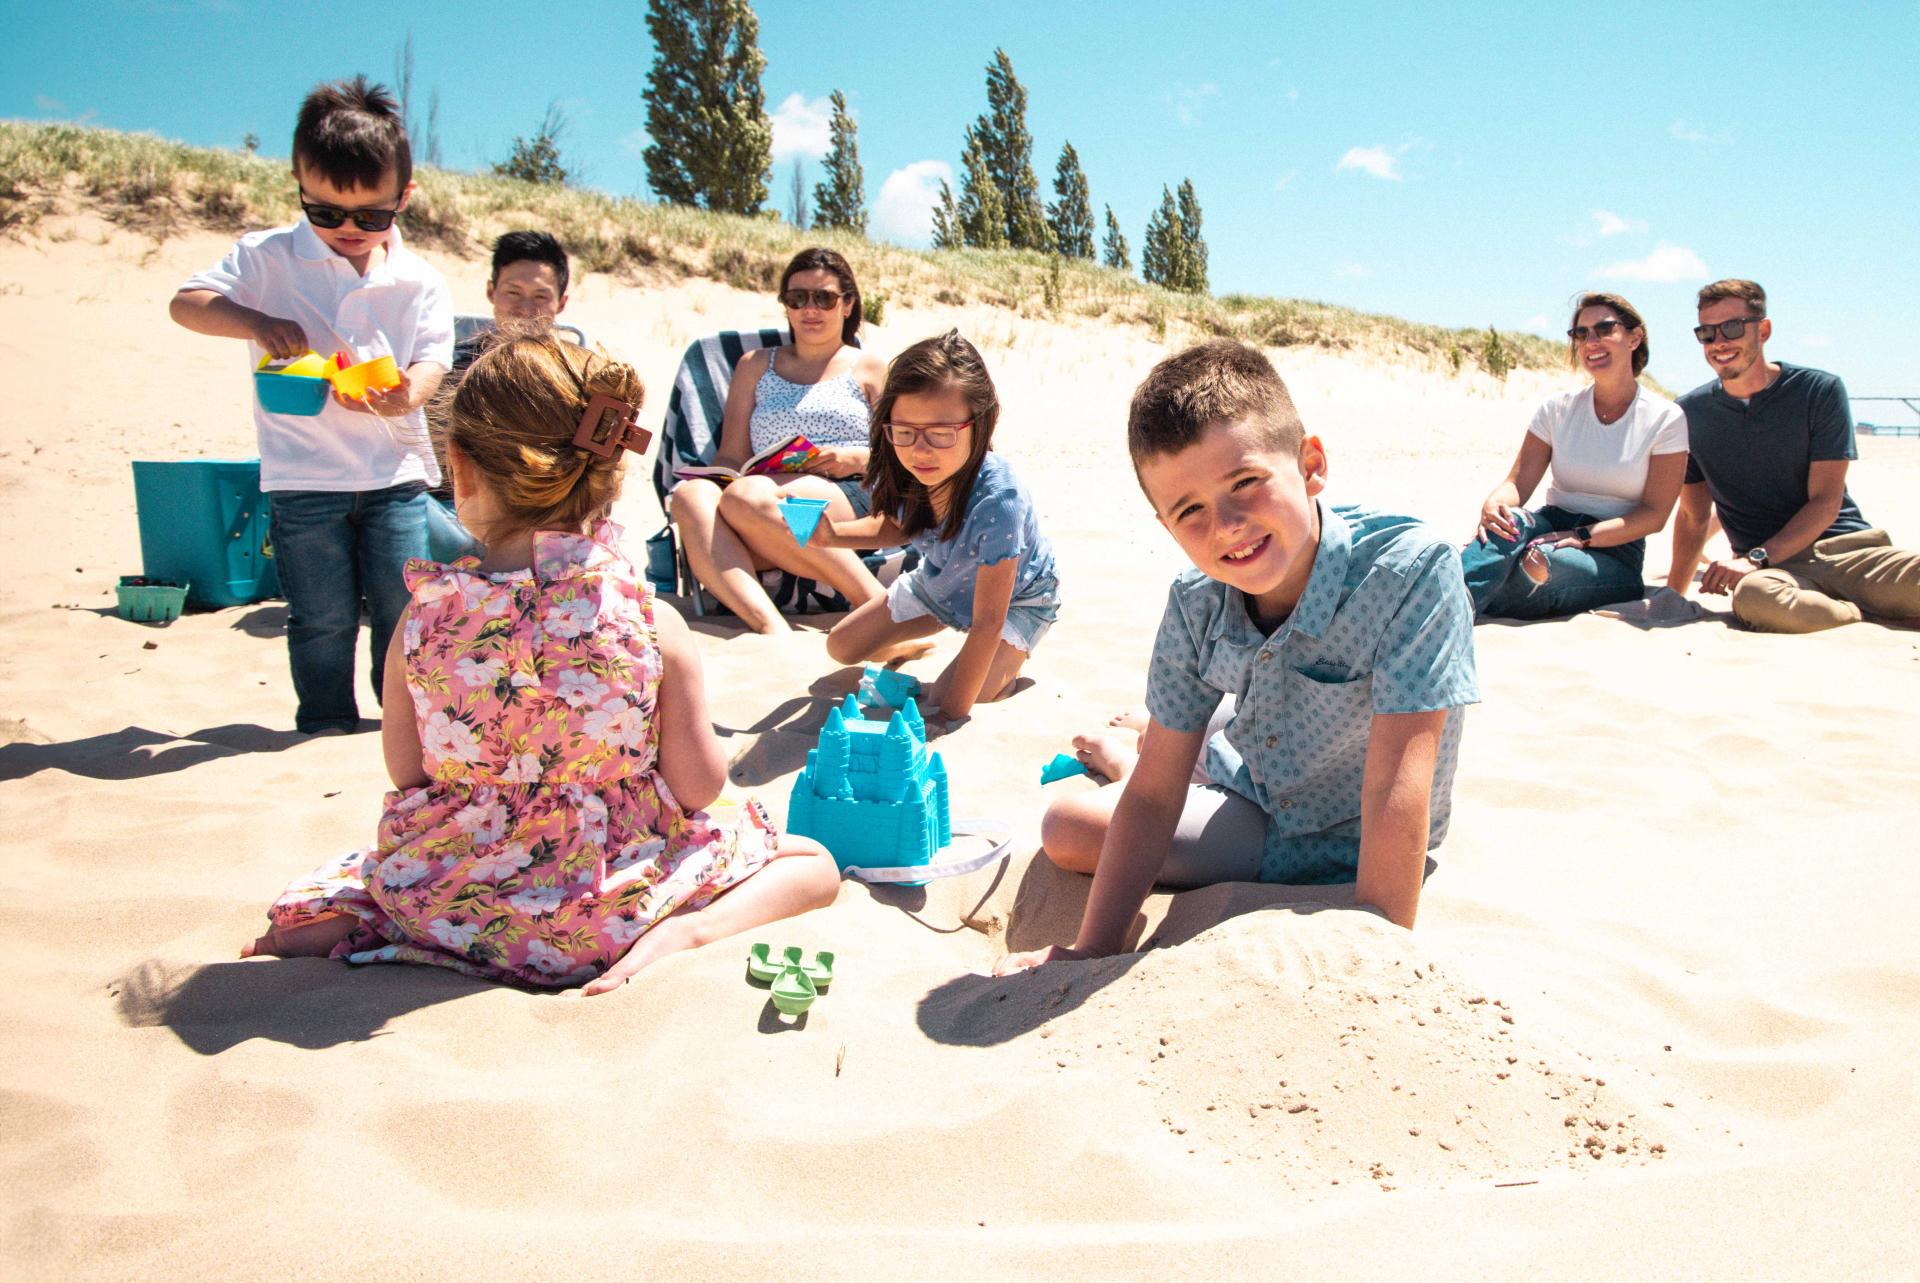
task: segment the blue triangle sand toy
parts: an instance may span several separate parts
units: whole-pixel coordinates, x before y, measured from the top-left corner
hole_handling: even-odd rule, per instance
[[[748,972],[752,981],[769,985],[771,999],[776,1009],[784,1015],[795,1016],[802,1015],[832,982],[835,954],[829,951],[816,951],[811,962],[805,962],[801,948],[788,946],[776,959],[769,944],[757,942],[749,947]]]
[[[864,718],[852,693],[829,713],[815,749],[811,750],[791,792],[787,826],[790,832],[816,839],[830,850],[841,868],[926,866],[952,839],[946,768],[939,754],[926,748],[924,723],[911,696],[886,722]],[[904,881],[901,885],[925,885],[924,881]]]
[[[1056,754],[1052,760],[1042,766],[1040,774],[1040,782],[1042,786],[1061,780],[1090,773],[1086,764],[1066,754]]]
[[[880,706],[891,709],[903,709],[910,699],[917,699],[923,686],[918,678],[901,671],[868,665],[864,668],[859,687],[859,704],[869,708]]]
[[[783,518],[798,544],[807,544],[823,515],[828,504],[827,500],[787,496],[780,498],[778,502]]]

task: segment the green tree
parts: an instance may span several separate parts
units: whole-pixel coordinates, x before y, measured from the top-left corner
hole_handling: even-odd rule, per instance
[[[549,105],[538,130],[531,140],[516,135],[508,160],[492,165],[495,174],[535,183],[565,185],[568,175],[560,154],[559,141],[567,123],[562,108],[555,102]]]
[[[1490,326],[1487,332],[1487,340],[1483,350],[1483,358],[1487,371],[1497,380],[1504,381],[1513,366],[1513,360],[1496,329]]]
[[[1208,251],[1201,232],[1202,215],[1191,180],[1183,180],[1178,192],[1177,203],[1184,250],[1182,261],[1184,271],[1176,288],[1193,293],[1206,293],[1209,287],[1208,274]]]
[[[747,0],[649,0],[647,24],[656,52],[647,79],[647,127],[651,141],[643,156],[649,187],[665,203],[756,215],[767,199],[772,137],[759,78],[766,62],[757,45],[758,21]]]
[[[1110,206],[1105,206],[1105,236],[1103,244],[1103,262],[1108,267],[1130,272],[1132,267],[1129,244]]]
[[[1057,165],[1054,187],[1057,198],[1049,209],[1049,220],[1056,249],[1063,255],[1087,259],[1094,258],[1094,233],[1087,180],[1076,151],[1068,141],[1063,146]]]
[[[842,228],[864,234],[867,226],[867,212],[864,202],[864,179],[857,148],[857,125],[848,112],[844,95],[836,89],[831,95],[830,149],[825,161],[826,177],[814,190],[814,224],[819,227]]]
[[[1049,249],[1052,238],[1031,162],[1032,140],[1025,121],[1027,93],[1018,80],[1005,50],[996,49],[993,62],[987,69],[988,111],[977,119],[970,133],[970,144],[977,142],[984,157],[986,170],[998,192],[1002,218],[1004,243],[1015,248]]]
[[[963,243],[969,246],[990,249],[1006,248],[1009,242],[1002,194],[993,177],[982,141],[976,129],[970,127],[966,134],[966,148],[963,160],[962,188],[956,212]]]
[[[1142,277],[1148,283],[1171,289],[1180,289],[1185,278],[1185,240],[1175,199],[1170,189],[1163,185],[1163,199],[1147,223],[1141,258]]]
[[[932,211],[932,244],[935,249],[954,249],[964,247],[965,239],[958,211],[950,184],[944,178],[940,185],[940,197]]]

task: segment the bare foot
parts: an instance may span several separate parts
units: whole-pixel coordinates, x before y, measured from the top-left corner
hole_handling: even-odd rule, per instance
[[[336,914],[323,918],[291,926],[276,927],[241,949],[240,958],[261,956],[278,957],[325,957],[357,928],[360,920],[353,914]]]
[[[1095,732],[1076,735],[1072,741],[1078,758],[1092,770],[1113,782],[1122,781],[1137,762],[1137,736],[1127,730],[1119,733]]]
[[[1145,709],[1133,709],[1116,714],[1107,724],[1112,727],[1129,729],[1137,734],[1143,734],[1148,724],[1149,716]]]

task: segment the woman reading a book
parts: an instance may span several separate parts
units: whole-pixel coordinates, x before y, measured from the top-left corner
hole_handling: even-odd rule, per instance
[[[845,549],[806,548],[796,541],[777,504],[787,496],[827,500],[827,516],[845,522],[866,515],[870,503],[861,483],[869,454],[870,406],[884,380],[885,363],[854,346],[863,315],[852,269],[838,252],[814,247],[798,254],[783,272],[777,296],[786,310],[793,341],[779,347],[749,352],[735,369],[726,400],[714,468],[684,470],[670,497],[670,512],[697,580],[748,625],[762,634],[789,629],[762,584],[758,572],[775,567],[832,586],[855,607],[885,592],[856,554]]]

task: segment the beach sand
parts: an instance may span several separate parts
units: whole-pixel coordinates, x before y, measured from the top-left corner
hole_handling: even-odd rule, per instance
[[[9,1277],[843,1276],[1423,1278],[1914,1277],[1920,961],[1916,948],[1920,634],[1861,625],[1811,639],[1744,634],[1720,616],[1650,633],[1598,618],[1477,630],[1481,705],[1470,712],[1449,835],[1412,932],[1244,884],[1150,899],[1138,930],[1150,950],[996,981],[981,975],[1002,951],[1071,939],[1088,885],[1035,857],[1040,812],[1083,778],[1040,789],[1036,772],[1071,735],[1141,701],[1146,657],[1178,553],[1137,494],[1121,441],[1127,394],[1165,347],[1137,329],[896,302],[869,342],[883,353],[957,323],[986,348],[1006,406],[998,443],[1038,497],[1067,602],[1020,692],[941,740],[956,812],[1012,825],[1011,861],[916,891],[846,885],[833,908],[661,963],[609,999],[529,994],[425,968],[234,960],[288,879],[371,838],[385,782],[377,738],[294,735],[280,602],[192,615],[159,629],[114,617],[114,578],[141,569],[129,460],[254,454],[240,347],[171,326],[166,298],[228,243],[203,232],[154,243],[81,216],[0,246],[0,363],[8,393],[0,476],[9,571],[0,587],[0,943],[7,1055],[0,1064],[0,1272]],[[1386,353],[1274,353],[1332,461],[1329,498],[1413,511],[1463,539],[1539,398],[1572,376],[1461,377]],[[758,795],[777,816],[829,705],[853,686],[810,620],[782,640],[694,621],[736,793]],[[679,353],[698,334],[774,321],[771,301],[708,282],[638,285],[581,280],[568,316],[641,369],[656,427]],[[1865,512],[1909,545],[1920,541],[1920,443],[1865,438],[1850,481]],[[750,939],[834,950],[838,977],[801,1026],[777,1020],[742,966]],[[635,468],[617,514],[637,540],[660,524],[645,469]],[[434,255],[463,309],[482,310],[482,264]],[[956,641],[912,669],[931,677]]]

